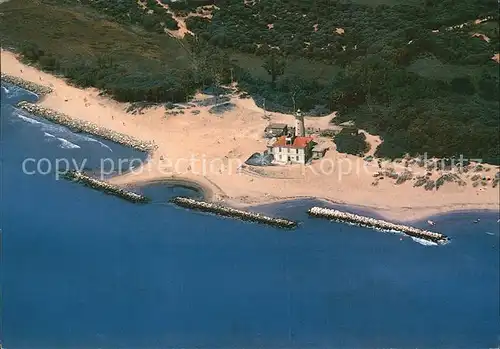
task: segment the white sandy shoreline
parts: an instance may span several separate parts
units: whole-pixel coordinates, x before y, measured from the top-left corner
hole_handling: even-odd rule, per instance
[[[400,221],[415,221],[430,216],[454,211],[499,210],[499,196],[498,187],[473,188],[469,182],[464,188],[452,183],[447,183],[437,191],[427,191],[422,188],[414,188],[411,182],[396,186],[388,180],[381,181],[376,187],[372,185],[373,177],[371,173],[355,173],[343,174],[341,168],[327,174],[315,174],[318,164],[314,163],[305,172],[296,166],[281,166],[263,169],[266,173],[262,175],[242,172],[211,171],[207,173],[188,167],[188,163],[178,171],[162,172],[166,160],[174,162],[194,156],[210,161],[220,159],[227,161],[234,159],[241,163],[254,153],[265,151],[266,144],[262,137],[263,128],[270,122],[285,122],[293,125],[293,116],[277,113],[270,113],[271,120],[264,119],[264,113],[252,100],[233,98],[236,108],[219,116],[210,114],[207,107],[194,108],[199,114],[193,114],[191,110],[185,110],[185,114],[166,116],[163,106],[146,109],[141,115],[133,115],[125,111],[128,105],[100,96],[96,89],[80,89],[70,86],[63,80],[21,63],[12,52],[1,50],[1,72],[52,88],[53,92],[45,96],[38,102],[41,106],[61,112],[73,118],[92,122],[105,128],[131,136],[143,141],[153,141],[159,148],[151,154],[149,162],[150,167],[138,173],[128,173],[110,180],[115,185],[140,185],[171,180],[175,182],[201,189],[208,199],[239,207],[251,207],[293,200],[316,199],[335,205],[344,205],[372,211],[382,217]],[[337,153],[333,147],[325,157],[333,161],[348,160],[355,164],[364,165],[362,159]],[[306,126],[327,129],[330,117],[306,118]],[[495,175],[497,168],[491,165],[489,175]]]
[[[342,202],[338,202],[328,199],[312,197],[294,197],[292,198],[283,198],[283,199],[255,204],[240,205],[240,207],[257,208],[260,206],[268,205],[283,204],[289,202],[308,200],[317,201],[319,206],[322,202],[326,208],[331,206],[344,211],[354,213],[360,210],[365,215],[371,217],[378,216],[381,218],[389,218],[397,222],[406,223],[417,222],[426,220],[432,216],[438,216],[461,213],[469,213],[474,219],[476,213],[492,213],[490,214],[500,213],[497,204],[488,205],[484,203],[480,208],[476,205],[452,204],[446,207],[440,206],[433,206],[413,208],[409,207],[404,207],[398,208],[395,214],[395,207],[379,207],[367,206]]]
[[[282,205],[289,203],[298,203],[306,201],[313,201],[317,205],[323,205],[326,207],[333,207],[350,212],[361,211],[368,216],[379,216],[382,218],[391,218],[396,221],[408,223],[422,221],[432,216],[436,216],[459,213],[470,213],[473,218],[476,213],[500,213],[497,204],[488,205],[484,204],[479,207],[477,205],[457,204],[451,204],[447,207],[439,206],[417,207],[419,208],[405,207],[401,207],[395,216],[393,207],[375,207],[336,201],[328,199],[309,196],[296,196],[294,197],[287,197],[271,200],[261,200],[253,203],[230,199],[225,199],[224,203],[234,208],[259,210],[264,207]],[[189,188],[198,191],[203,197],[204,201],[213,201],[213,192],[212,188],[201,182],[191,179],[172,177],[167,178],[130,183],[130,187],[141,187],[151,185],[177,185]]]

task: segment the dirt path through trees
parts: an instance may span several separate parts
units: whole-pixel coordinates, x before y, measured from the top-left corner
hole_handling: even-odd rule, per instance
[[[169,34],[175,37],[179,38],[183,38],[187,34],[195,36],[195,34],[188,29],[185,20],[190,17],[201,17],[211,19],[212,16],[209,10],[215,8],[211,6],[205,6],[201,7],[204,13],[189,13],[186,17],[178,16],[170,9],[168,5],[161,2],[161,0],[156,0],[157,4],[164,8],[169,14],[171,14],[173,19],[178,23],[179,29],[177,30],[167,30]]]

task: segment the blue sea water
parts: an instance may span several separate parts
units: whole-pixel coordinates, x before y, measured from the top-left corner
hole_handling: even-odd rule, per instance
[[[173,195],[198,195],[195,191],[156,184],[142,189],[155,200],[149,205],[136,205],[73,183],[55,179],[53,172],[46,175],[23,174],[22,163],[26,158],[54,160],[60,158],[88,159],[87,168],[97,168],[102,158],[145,158],[144,154],[87,135],[73,134],[66,129],[15,109],[13,105],[20,100],[36,101],[37,97],[7,83],[1,90],[0,149],[1,170],[0,225],[2,232],[2,261],[1,266],[2,308],[1,343],[6,348],[367,348],[385,347],[408,348],[486,348],[498,346],[500,341],[499,294],[499,238],[498,213],[484,212],[460,213],[434,217],[437,229],[451,237],[452,242],[444,246],[425,246],[406,237],[309,218],[304,211],[314,202],[300,201],[258,208],[263,211],[300,220],[300,227],[292,232],[175,208],[165,202]],[[424,227],[426,222],[416,222],[416,226]],[[480,224],[471,222],[481,217]]]

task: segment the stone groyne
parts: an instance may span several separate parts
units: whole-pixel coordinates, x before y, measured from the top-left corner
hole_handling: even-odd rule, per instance
[[[308,214],[314,217],[317,217],[329,219],[340,222],[362,226],[384,231],[399,232],[403,233],[412,237],[423,239],[442,244],[448,241],[448,237],[442,234],[429,231],[408,226],[389,222],[382,220],[358,215],[327,208],[313,207],[308,210]]]
[[[52,92],[52,89],[49,87],[31,82],[18,77],[5,74],[1,72],[1,80],[6,82],[20,87],[24,89],[34,93],[40,96],[46,95]]]
[[[44,118],[50,121],[67,127],[74,132],[83,132],[103,138],[125,146],[131,147],[140,151],[151,152],[156,149],[156,145],[152,142],[138,140],[132,137],[100,126],[91,122],[72,118],[62,113],[31,103],[24,101],[17,103],[17,107],[30,113]]]
[[[281,218],[274,218],[257,213],[240,210],[221,205],[214,203],[206,202],[184,197],[176,197],[170,200],[171,202],[181,207],[213,213],[222,216],[237,218],[243,220],[271,225],[276,227],[292,229],[296,227],[297,223],[293,221]]]
[[[104,181],[99,180],[91,177],[81,172],[72,170],[61,174],[61,178],[62,177],[66,179],[75,181],[83,184],[94,189],[102,191],[108,194],[116,196],[135,203],[145,203],[150,202],[148,198],[142,195],[122,189],[122,188],[112,185]]]

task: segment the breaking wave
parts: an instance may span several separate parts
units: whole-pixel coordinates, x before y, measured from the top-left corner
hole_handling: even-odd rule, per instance
[[[44,136],[51,138],[55,138],[54,134],[66,137],[64,140],[69,142],[72,141],[81,141],[81,140],[89,142],[98,143],[102,147],[107,149],[111,152],[114,152],[109,146],[102,142],[98,140],[88,136],[80,134],[76,134],[72,132],[63,126],[52,124],[44,123],[21,114],[21,111],[14,114],[24,121],[32,124],[36,124],[41,126],[41,130],[44,131]],[[76,148],[74,147],[67,147],[70,148]],[[79,146],[75,146],[79,148]],[[66,146],[63,147],[66,148]]]
[[[58,140],[62,142],[61,143],[60,147],[64,149],[78,149],[81,147],[63,138],[61,138],[57,137]]]
[[[410,238],[413,240],[413,241],[425,246],[438,246],[438,244],[434,242],[419,238],[413,237]]]
[[[14,114],[20,119],[28,123],[36,125],[40,125],[41,129],[44,133],[44,136],[51,138],[57,138],[63,143],[61,147],[70,149],[73,148],[80,148],[80,146],[70,142],[73,141],[85,141],[94,143],[98,143],[102,147],[107,149],[111,152],[114,152],[109,146],[102,142],[89,136],[82,134],[77,134],[72,132],[65,127],[60,125],[45,123],[34,119],[22,114],[22,111],[16,108],[14,109],[18,110]],[[66,138],[59,138],[54,135],[64,136]],[[62,141],[63,140],[71,144],[67,144]],[[2,88],[5,89],[3,85]]]
[[[26,122],[33,124],[42,124],[42,123],[36,120],[23,115],[18,113],[15,113],[16,116]]]
[[[111,152],[113,152],[113,150],[108,146],[102,142],[99,141],[91,137],[87,136],[77,136],[84,140],[91,142],[96,142],[100,144],[102,148],[103,147],[106,148]]]

